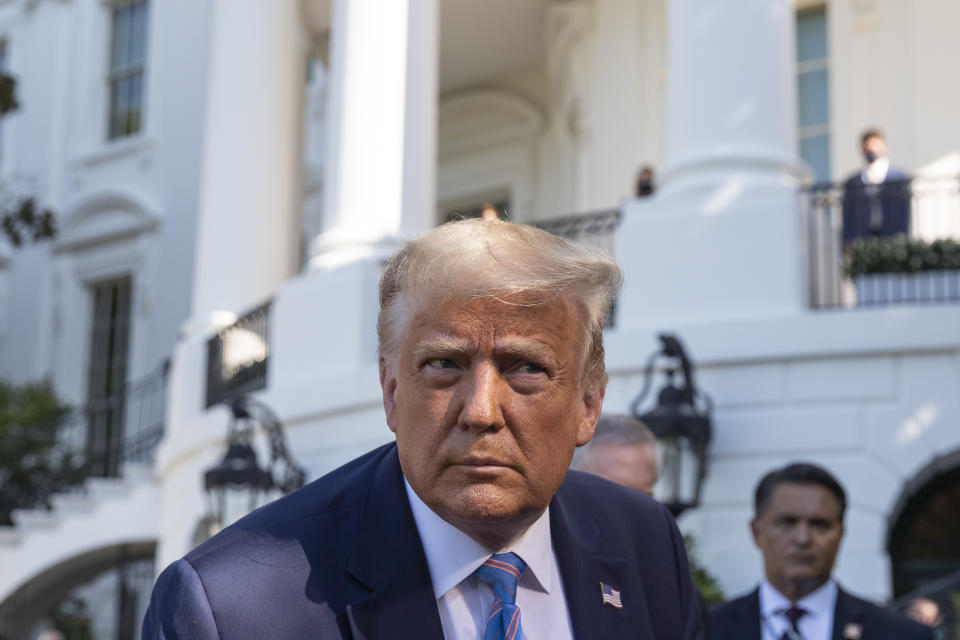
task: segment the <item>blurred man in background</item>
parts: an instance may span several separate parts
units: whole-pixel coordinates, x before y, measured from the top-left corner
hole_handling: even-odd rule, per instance
[[[846,494],[839,482],[826,470],[814,464],[796,463],[768,473],[760,481],[755,492],[755,515],[750,525],[753,538],[763,557],[765,575],[758,588],[749,594],[721,605],[710,612],[710,631],[712,640],[742,640],[747,637],[773,640],[933,640],[932,630],[845,592],[831,576],[844,531],[843,521],[846,505]]]
[[[576,470],[585,471],[651,496],[659,475],[659,461],[655,436],[642,422],[630,416],[621,414],[603,414],[600,418],[593,437],[589,444],[576,451],[573,466]]]
[[[892,166],[887,156],[889,147],[881,131],[870,128],[861,135],[861,150],[865,164],[863,169],[850,176],[845,183],[843,203],[843,235],[844,247],[855,239],[876,236],[891,236],[909,233],[910,213],[910,178],[905,172]]]

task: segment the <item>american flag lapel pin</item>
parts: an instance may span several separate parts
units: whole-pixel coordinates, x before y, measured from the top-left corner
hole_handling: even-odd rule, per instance
[[[623,607],[620,591],[601,581],[600,584],[602,599],[602,603],[605,605],[609,605],[617,609],[622,609]]]
[[[860,640],[862,636],[862,625],[855,623],[847,623],[843,628],[842,635],[844,639],[851,640]]]

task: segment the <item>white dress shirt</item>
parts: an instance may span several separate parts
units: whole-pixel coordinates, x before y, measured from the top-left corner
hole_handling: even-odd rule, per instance
[[[831,640],[833,631],[834,615],[838,591],[837,584],[830,578],[826,583],[794,604],[807,613],[798,620],[798,628],[804,640]],[[790,623],[784,612],[795,605],[773,587],[765,578],[759,585],[759,602],[761,618],[761,640],[780,640]]]
[[[443,520],[420,499],[405,480],[406,490],[428,563],[445,639],[450,640],[482,640],[490,607],[495,599],[493,588],[475,578],[474,571],[493,554],[466,534]],[[548,510],[510,545],[496,553],[514,552],[528,565],[519,582],[516,603],[520,610],[522,631],[528,640],[572,640],[571,626],[558,566],[553,550]]]

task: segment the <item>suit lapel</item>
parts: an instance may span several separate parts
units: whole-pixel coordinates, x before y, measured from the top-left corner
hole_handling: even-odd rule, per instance
[[[759,588],[743,599],[742,607],[737,614],[741,621],[739,625],[743,640],[761,640],[762,635],[761,630],[763,622],[761,618],[761,614],[759,602]]]
[[[404,488],[397,453],[395,448],[381,463],[371,484],[356,545],[347,567],[348,573],[368,591],[366,596],[348,605],[347,610],[355,640],[385,638],[418,640],[444,637],[426,559]]]
[[[577,510],[561,486],[550,506],[551,535],[575,638],[630,638],[638,640],[654,640],[641,582],[632,573],[625,558],[598,554],[599,526]],[[601,581],[621,593],[623,608],[619,609],[602,602]]]
[[[858,640],[863,631],[864,617],[864,611],[859,602],[844,591],[838,587],[837,598],[834,613],[834,620],[832,640]]]

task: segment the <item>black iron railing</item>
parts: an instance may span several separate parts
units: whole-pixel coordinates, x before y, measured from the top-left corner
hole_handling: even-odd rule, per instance
[[[127,384],[119,393],[98,399],[85,406],[70,411],[58,424],[56,445],[42,454],[42,459],[32,464],[34,475],[26,490],[21,489],[21,496],[5,501],[0,510],[0,524],[10,524],[12,511],[18,509],[51,508],[54,494],[81,492],[85,490],[85,481],[92,477],[119,477],[128,463],[149,464],[164,431],[166,385],[169,366],[167,361],[154,371],[138,381]],[[112,428],[107,431],[98,428],[107,415],[112,422]]]
[[[618,208],[587,213],[571,215],[536,222],[532,225],[565,239],[574,240],[600,249],[612,256],[616,256],[616,233],[621,221],[621,212]]]
[[[536,222],[532,224],[543,230],[566,239],[576,241],[597,248],[614,258],[616,257],[616,238],[622,215],[620,209],[608,209],[589,213],[571,215]],[[616,319],[617,301],[614,301],[607,316],[605,327],[614,327]]]
[[[843,184],[820,184],[801,192],[807,227],[809,299],[812,308],[831,308],[924,301],[951,302],[960,300],[960,289],[953,295],[951,284],[939,286],[944,274],[914,278],[888,277],[886,273],[868,276],[855,283],[845,276],[845,256],[858,238],[906,234],[913,239],[929,242],[948,239],[960,240],[960,176],[930,178],[917,178],[880,185],[850,186]],[[926,294],[928,290],[935,292],[932,298]]]
[[[165,361],[157,369],[138,380],[129,383],[118,393],[93,400],[85,406],[70,412],[60,431],[62,451],[71,454],[82,470],[84,477],[117,477],[126,463],[152,463],[155,450],[164,432],[166,387],[169,371],[169,361]],[[103,432],[96,425],[109,418],[120,428],[113,429],[109,438],[101,437]]]
[[[207,341],[207,374],[206,407],[237,398],[249,393],[266,387],[269,352],[269,319],[271,303],[267,302],[244,314],[232,324],[222,329]]]

